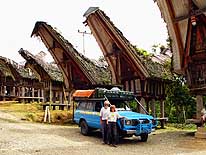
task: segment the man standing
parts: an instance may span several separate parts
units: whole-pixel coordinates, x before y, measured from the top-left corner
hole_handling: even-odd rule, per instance
[[[107,130],[108,131],[107,123],[107,119],[110,112],[110,108],[109,107],[110,103],[107,99],[104,103],[104,107],[101,108],[100,113],[100,121],[102,134],[103,142],[101,143],[106,144],[107,144],[108,140],[107,138],[108,136]]]
[[[204,126],[205,121],[206,123],[206,111],[204,107],[201,111],[201,126],[205,127]]]

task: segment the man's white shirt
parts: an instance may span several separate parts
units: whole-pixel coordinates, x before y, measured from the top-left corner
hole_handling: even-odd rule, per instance
[[[100,111],[100,117],[102,117],[102,120],[107,120],[108,117],[110,112],[110,107],[107,108],[107,109],[104,107],[102,107]]]

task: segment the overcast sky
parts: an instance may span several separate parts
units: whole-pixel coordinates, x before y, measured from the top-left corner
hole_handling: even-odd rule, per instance
[[[151,51],[152,45],[160,43],[164,45],[166,41],[167,35],[166,25],[161,17],[160,11],[155,3],[151,0],[17,0],[5,0],[0,2],[0,17],[1,21],[0,32],[0,44],[1,46],[0,55],[11,59],[17,62],[25,60],[18,54],[18,49],[23,48],[34,54],[36,54],[41,51],[47,52],[47,50],[42,42],[36,38],[31,38],[30,36],[36,21],[44,21],[52,26],[57,28],[62,34],[79,52],[83,52],[83,41],[82,34],[78,33],[78,30],[90,32],[89,28],[84,26],[83,21],[85,20],[83,15],[90,6],[98,7],[106,13],[117,27],[122,31],[124,35],[132,44],[144,49]],[[85,55],[89,58],[97,59],[102,54],[93,36],[91,35],[85,35]]]

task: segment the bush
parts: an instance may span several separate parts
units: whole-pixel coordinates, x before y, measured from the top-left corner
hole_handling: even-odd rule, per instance
[[[25,116],[27,121],[34,121],[35,119],[34,120],[35,116],[33,113],[27,113]]]

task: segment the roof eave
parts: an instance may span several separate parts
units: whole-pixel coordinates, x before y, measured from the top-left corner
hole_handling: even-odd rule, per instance
[[[87,18],[89,15],[97,11],[98,9],[99,11],[99,7],[89,7],[87,11],[85,12],[83,16]]]

